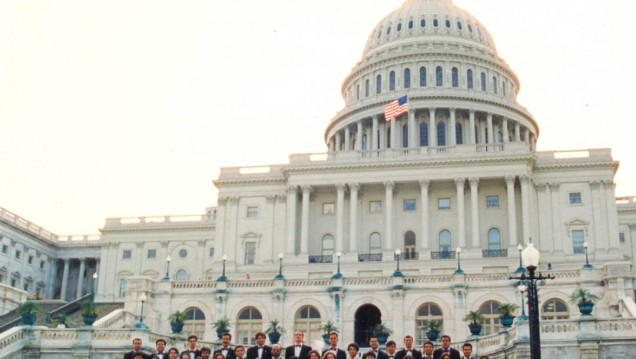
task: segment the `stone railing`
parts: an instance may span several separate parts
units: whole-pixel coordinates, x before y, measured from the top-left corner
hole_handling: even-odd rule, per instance
[[[580,332],[580,327],[579,322],[574,320],[561,320],[547,321],[548,320],[540,322],[540,329],[542,333],[563,333]]]
[[[171,284],[172,289],[213,289],[217,287],[217,281],[172,281]]]
[[[308,258],[308,263],[333,263],[333,255],[309,255]]]
[[[271,280],[243,280],[241,281],[229,281],[227,287],[230,288],[244,288],[263,287],[261,288],[273,287],[275,281]]]
[[[636,205],[636,196],[626,196],[624,197],[617,197],[616,200],[616,204],[619,205]]]
[[[0,334],[0,352],[7,358],[11,357],[10,354],[21,350],[24,345],[23,342],[24,332],[23,327],[19,326],[10,329]]]
[[[128,323],[127,318],[131,316],[128,312],[121,308],[113,311],[103,317],[98,319],[93,325],[94,328],[122,328]]]
[[[150,227],[155,226],[186,226],[208,224],[213,224],[216,216],[208,214],[203,214],[201,215],[180,215],[129,217],[113,218],[107,218],[104,228],[109,229],[107,228],[146,226]]]
[[[285,286],[288,287],[299,287],[318,286],[325,287],[323,286],[328,286],[332,283],[331,279],[294,279],[290,280],[286,280],[285,282]]]
[[[37,236],[41,239],[48,241],[54,241],[58,239],[57,235],[17,215],[13,213],[6,209],[0,207],[0,219],[24,230]]]
[[[482,256],[483,258],[502,257],[507,257],[508,255],[508,250],[506,249],[500,249],[496,250],[490,249],[483,249],[482,252]]]
[[[452,275],[426,275],[422,276],[416,276],[412,277],[408,276],[404,278],[404,284],[425,283],[435,283],[450,282],[454,279]]]
[[[347,286],[347,285],[351,286],[356,285],[389,285],[393,283],[392,278],[390,277],[382,277],[378,278],[345,278],[343,281],[343,285]]]

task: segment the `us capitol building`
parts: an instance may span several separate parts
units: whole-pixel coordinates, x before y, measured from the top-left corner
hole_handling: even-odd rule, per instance
[[[245,168],[223,167],[214,184],[218,190],[218,204],[195,216],[108,218],[98,238],[62,238],[13,213],[2,209],[0,271],[3,314],[38,292],[46,298],[73,301],[95,290],[97,303],[119,303],[120,308],[100,315],[92,330],[15,327],[0,334],[0,340],[18,356],[27,352],[39,358],[120,357],[134,336],[145,335],[147,346],[157,337],[172,338],[168,315],[177,310],[188,312],[184,333],[196,333],[206,342],[217,340],[212,322],[227,316],[236,343],[252,344],[254,334],[278,319],[287,330],[281,342],[291,344],[294,329],[303,330],[310,345],[322,340],[320,326],[332,320],[339,329],[341,347],[352,341],[366,346],[372,326],[381,322],[393,330],[392,338],[400,343],[403,336],[411,333],[420,347],[425,339],[427,322],[442,321],[442,331],[459,344],[471,336],[463,317],[471,310],[486,316],[481,338],[471,338],[478,352],[497,358],[528,358],[527,322],[519,321],[510,329],[502,329],[496,309],[501,304],[523,302],[516,281],[508,279],[520,267],[520,250],[530,239],[541,252],[540,271],[556,276],[539,290],[543,355],[550,357],[577,358],[629,358],[636,348],[636,305],[634,301],[634,259],[636,255],[636,197],[616,198],[613,179],[619,166],[608,148],[538,153],[539,123],[516,99],[521,83],[507,63],[499,57],[492,37],[477,19],[448,0],[409,0],[379,22],[370,34],[361,58],[343,82],[341,90],[346,106],[328,122],[324,135],[327,153],[290,155],[288,163]],[[568,296],[580,286],[601,297],[591,317],[583,318]],[[408,94],[408,112],[391,121],[385,120],[384,105]],[[131,328],[140,318],[143,304],[143,319],[149,330],[140,334]],[[7,333],[23,332],[19,339],[10,341]],[[39,332],[36,339],[26,334],[27,329]]]

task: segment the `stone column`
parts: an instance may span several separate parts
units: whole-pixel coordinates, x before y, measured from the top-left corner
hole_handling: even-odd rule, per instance
[[[61,291],[60,298],[62,300],[66,300],[66,293],[68,284],[69,264],[70,259],[63,259],[64,263],[62,281]]]
[[[339,131],[338,131],[334,134],[335,140],[335,152],[337,152],[341,150],[341,136]]]
[[[470,109],[469,114],[469,132],[468,130],[469,136],[469,143],[474,145],[476,143],[475,122],[475,111]]]
[[[505,177],[505,180],[507,188],[507,201],[508,211],[509,233],[509,244],[510,248],[514,248],[518,243],[517,239],[516,218],[515,192],[514,188],[515,182],[515,176],[510,175]]]
[[[429,192],[428,194],[430,181],[428,180],[420,180],[421,210],[421,231],[422,229],[420,245],[421,250],[428,250],[430,242],[429,235]]]
[[[356,133],[355,150],[362,150],[362,143],[363,131],[362,120],[358,120],[360,121],[357,121],[356,126],[357,126]]]
[[[85,266],[85,258],[81,258],[80,261],[79,271],[78,276],[78,280],[76,292],[76,299],[79,299],[82,295],[83,285]]]
[[[408,111],[408,140],[409,141],[408,146],[410,148],[417,148],[418,146],[416,138],[417,130],[416,126],[415,111],[414,109]]]
[[[504,144],[509,142],[509,137],[508,120],[507,118],[503,118],[502,123],[503,141]]]
[[[472,234],[472,248],[480,248],[479,220],[479,213],[478,192],[478,188],[479,178],[474,177],[470,179],[471,203]]]
[[[530,238],[531,234],[530,221],[530,187],[530,180],[528,176],[524,175],[519,177],[521,185],[522,214],[522,226],[523,240],[526,241]]]
[[[466,248],[466,241],[465,218],[465,207],[464,194],[465,178],[456,178],[455,180],[457,195],[457,204],[458,210],[457,214],[458,226],[458,243],[461,248]]]
[[[371,141],[370,141],[372,150],[376,150],[379,148],[378,123],[378,117],[379,116],[375,115],[372,120],[372,128]]]
[[[519,122],[517,122],[515,123],[514,134],[514,140],[515,142],[519,142],[521,141],[520,132],[520,126]]]
[[[336,252],[343,252],[344,228],[344,198],[345,184],[336,184],[337,193],[336,212]]]
[[[592,229],[593,231],[593,245],[595,249],[601,250],[606,249],[604,241],[598,239],[603,238],[602,225],[602,214],[603,212],[601,208],[600,185],[600,181],[591,181],[589,182],[591,197],[591,205],[594,221],[593,223],[599,223],[599,225],[594,225]]]
[[[307,254],[308,252],[309,218],[310,196],[311,195],[312,187],[305,184],[302,188],[302,195],[301,234],[301,243],[300,254]]]
[[[359,183],[349,183],[350,199],[350,209],[349,232],[349,252],[353,253],[356,251],[357,243],[357,217],[358,201],[358,197]]]
[[[456,109],[454,108],[450,108],[450,130],[449,128],[450,137],[448,142],[450,146],[455,146],[456,144],[456,138],[457,134],[456,129]]]
[[[562,225],[560,217],[561,217],[560,204],[559,197],[560,183],[552,183],[550,184],[552,199],[552,214],[554,223],[553,227],[552,240],[554,244],[554,248],[555,252],[560,252],[564,251],[563,240],[561,231]]]
[[[385,237],[385,246],[384,250],[391,251],[393,247],[393,237],[392,226],[393,218],[392,214],[393,194],[395,183],[388,181],[384,183],[385,187]]]
[[[289,186],[287,189],[287,204],[286,202],[287,210],[287,236],[286,251],[288,255],[295,255],[296,233],[296,217],[297,195],[297,186]]]
[[[350,127],[348,126],[345,127],[344,136],[345,136],[344,141],[345,152],[351,149],[351,138]]]
[[[397,125],[396,126],[397,119],[393,118],[395,119],[390,120],[390,136],[391,137],[387,136],[387,148],[395,149],[399,148],[399,145],[397,139],[398,139],[397,132],[399,131],[396,131]]]
[[[437,145],[437,131],[435,113],[436,108],[430,108],[429,111],[429,147],[436,147]]]
[[[488,136],[487,141],[488,144],[492,144],[496,143],[494,135],[493,122],[493,117],[492,113],[487,113],[487,132]]]
[[[621,245],[619,239],[618,226],[618,222],[617,209],[615,197],[615,184],[611,181],[603,181],[602,183],[604,191],[604,196],[606,203],[606,211],[604,212],[606,215],[606,221],[608,233],[609,242],[610,249],[615,250],[620,250]]]

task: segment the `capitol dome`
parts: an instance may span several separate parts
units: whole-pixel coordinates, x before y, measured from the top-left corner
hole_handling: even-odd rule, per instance
[[[369,36],[361,58],[343,82],[341,91],[346,105],[330,122],[325,132],[325,140],[331,154],[343,151],[359,151],[361,158],[370,151],[401,150],[408,149],[409,154],[452,154],[459,150],[463,153],[470,150],[469,145],[477,152],[504,152],[508,146],[516,151],[522,142],[529,151],[534,151],[539,131],[538,125],[527,110],[515,101],[520,87],[518,78],[505,61],[498,56],[492,36],[476,18],[449,0],[406,0],[400,7],[383,18],[375,27]],[[409,111],[394,121],[384,119],[384,105],[407,95]]]

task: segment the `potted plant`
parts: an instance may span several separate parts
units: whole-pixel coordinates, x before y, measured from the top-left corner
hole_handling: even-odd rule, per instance
[[[187,318],[187,316],[185,312],[177,311],[173,313],[169,316],[169,318],[172,332],[175,334],[178,334],[182,333],[184,322]]]
[[[589,290],[582,288],[578,288],[571,294],[570,299],[571,303],[578,305],[580,311],[582,315],[591,315],[592,310],[594,305],[600,298],[596,295],[592,294]]]
[[[265,333],[268,334],[269,339],[271,344],[278,344],[279,341],[281,336],[285,333],[285,329],[281,326],[278,320],[271,320],[269,326],[265,331]]]
[[[323,333],[322,337],[325,344],[329,344],[329,333],[334,332],[338,332],[338,329],[332,321],[328,321],[328,322],[324,324],[319,328],[321,329]]]
[[[83,319],[84,325],[91,326],[95,321],[98,315],[98,311],[96,305],[92,300],[88,299],[81,303],[80,315],[81,315]]]
[[[469,311],[464,318],[464,322],[465,321],[469,322],[468,326],[471,333],[471,334],[476,336],[480,335],[482,328],[482,324],[485,318],[484,317],[479,311]]]
[[[65,313],[61,313],[54,318],[52,319],[52,323],[56,325],[56,328],[68,328],[69,326],[69,318],[67,314]]]
[[[37,302],[37,300],[31,299],[29,298],[17,308],[17,313],[21,315],[22,323],[26,325],[34,325],[37,318],[36,314],[40,311],[40,307]]]
[[[382,345],[386,344],[387,341],[389,336],[393,333],[393,331],[383,323],[378,323],[373,327],[372,332],[373,335],[377,336],[378,340]]]
[[[437,340],[441,331],[442,326],[442,322],[433,320],[434,321],[428,321],[426,324],[426,335],[429,340],[433,342]]]
[[[504,303],[499,305],[497,310],[500,315],[500,321],[504,329],[509,328],[512,326],[515,316],[513,315],[515,311],[519,309],[519,305],[512,303]]]
[[[231,328],[230,323],[228,318],[226,317],[222,317],[224,318],[217,319],[213,324],[213,326],[216,330],[217,336],[220,340],[223,334],[224,333],[229,332],[230,326]]]

